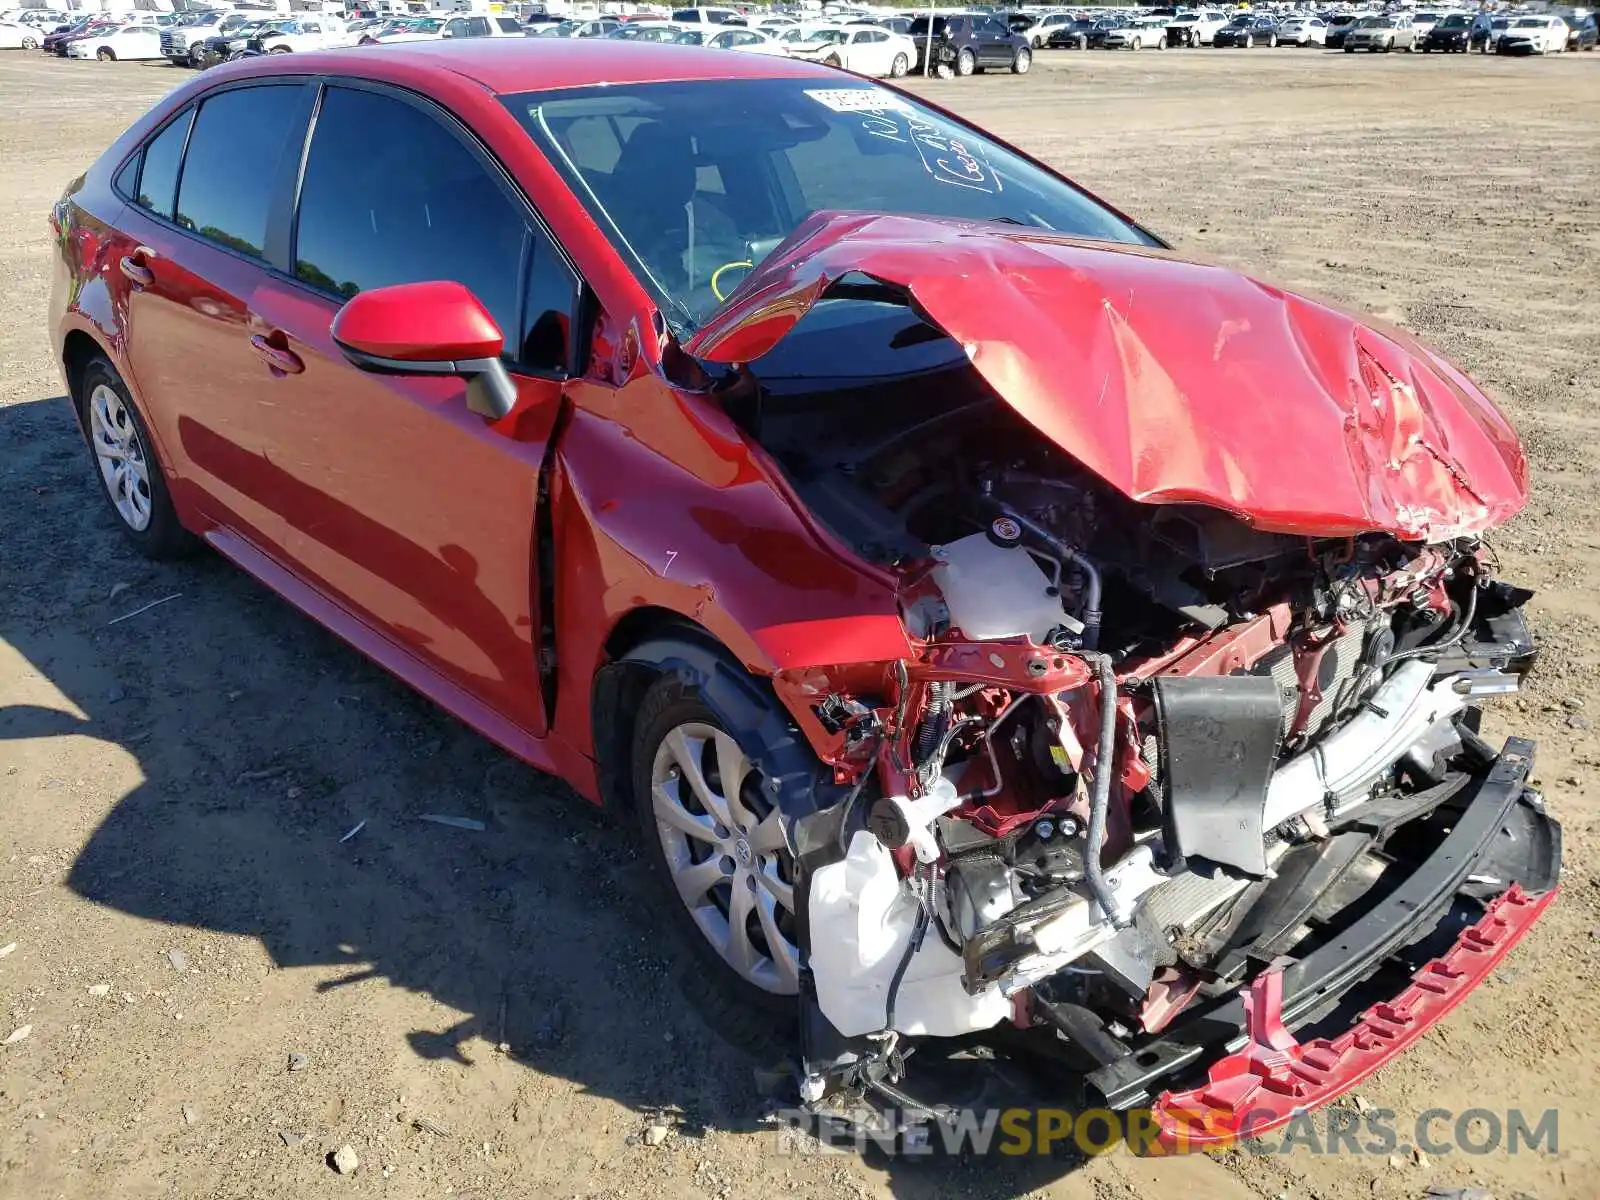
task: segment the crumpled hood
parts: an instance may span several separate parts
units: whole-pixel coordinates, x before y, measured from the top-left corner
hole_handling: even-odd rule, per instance
[[[1017,227],[862,213],[818,213],[807,220],[755,270],[683,348],[691,355],[719,363],[746,363],[769,351],[842,276],[857,273],[904,290],[921,315],[963,345],[976,370],[1006,403],[1077,460],[1133,500],[1150,503],[1196,502],[1227,510],[1265,530],[1323,536],[1379,531],[1430,542],[1480,532],[1516,514],[1526,500],[1526,463],[1515,433],[1487,397],[1458,370],[1408,335],[1215,266],[1180,261],[1165,251],[1077,240]]]

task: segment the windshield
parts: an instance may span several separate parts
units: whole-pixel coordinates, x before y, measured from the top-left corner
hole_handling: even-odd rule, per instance
[[[1370,16],[1362,19],[1359,23],[1359,27],[1364,28],[1385,28],[1392,27],[1393,22],[1391,18],[1384,16]]]
[[[1544,18],[1534,17],[1525,17],[1519,19],[1515,22],[1513,27],[1518,28],[1540,28],[1545,26],[1546,22]]]
[[[1452,14],[1443,19],[1440,23],[1441,27],[1446,29],[1457,28],[1465,28],[1471,25],[1471,17],[1465,14]]]
[[[1244,16],[1238,16],[1232,19],[1228,24],[1232,27],[1242,28],[1252,26],[1255,20],[1253,16],[1246,15]]]
[[[1121,243],[1154,244],[1147,236],[1070,185],[985,137],[885,89],[840,78],[841,87],[817,87],[817,79],[801,77],[622,85],[505,98],[508,105],[549,156],[625,258],[638,265],[641,280],[661,297],[663,311],[680,335],[697,327],[745,275],[813,212],[851,210],[994,221]]]
[[[841,30],[825,29],[814,31],[804,37],[803,42],[808,43],[831,43],[841,41],[845,38],[845,31]]]

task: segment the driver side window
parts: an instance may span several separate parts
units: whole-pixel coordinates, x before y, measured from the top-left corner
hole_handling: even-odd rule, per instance
[[[571,322],[576,311],[577,280],[553,243],[524,213],[484,161],[435,116],[400,97],[335,85],[326,89],[307,157],[295,227],[295,276],[309,286],[342,300],[368,289],[404,283],[454,279],[470,289],[494,318],[505,337],[506,356],[522,366],[547,372],[570,369]],[[417,162],[429,164],[426,173],[414,169]]]

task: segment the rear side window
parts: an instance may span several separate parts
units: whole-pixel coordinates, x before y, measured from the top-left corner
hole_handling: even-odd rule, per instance
[[[141,206],[170,220],[173,215],[179,168],[193,113],[192,107],[170,123],[146,145],[135,200]]]
[[[280,162],[293,134],[300,130],[302,87],[299,83],[248,87],[226,91],[205,100],[195,119],[178,190],[176,222],[208,239],[256,257],[262,257],[275,185],[281,177]]]
[[[557,252],[530,223],[483,163],[438,119],[401,99],[362,90],[329,87],[316,122],[302,184],[295,245],[295,275],[316,288],[342,296],[392,284],[450,279],[466,285],[486,307],[506,336],[507,353],[532,367],[564,369],[575,281]],[[529,300],[527,317],[523,317],[524,293]]]

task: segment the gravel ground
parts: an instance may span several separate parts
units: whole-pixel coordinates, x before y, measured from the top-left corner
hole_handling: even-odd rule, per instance
[[[1411,1053],[1363,1087],[1362,1100],[1408,1120],[1427,1108],[1560,1109],[1559,1152],[1433,1158],[1231,1154],[1214,1160],[930,1163],[787,1153],[763,1126],[750,1063],[720,1043],[686,1004],[632,846],[553,783],[508,760],[218,560],[157,569],[127,552],[98,496],[63,400],[43,323],[49,272],[45,214],[64,184],[150,102],[187,75],[163,65],[77,63],[0,53],[0,260],[10,297],[0,314],[0,878],[0,1045],[0,1197],[643,1196],[931,1196],[1339,1200],[1422,1197],[1431,1186],[1482,1186],[1497,1200],[1593,1196],[1596,1162],[1582,1135],[1600,1120],[1596,1041],[1600,906],[1596,872],[1600,616],[1593,586],[1600,298],[1600,54],[1538,61],[1260,51],[1041,55],[1033,74],[914,86],[1012,138],[1189,250],[1364,308],[1417,330],[1488,385],[1522,430],[1536,475],[1533,502],[1497,540],[1507,576],[1534,586],[1544,672],[1494,723],[1541,739],[1540,779],[1568,835],[1564,897],[1494,979]],[[423,823],[428,811],[484,820],[488,834]],[[174,594],[178,598],[112,627],[112,618]]]

